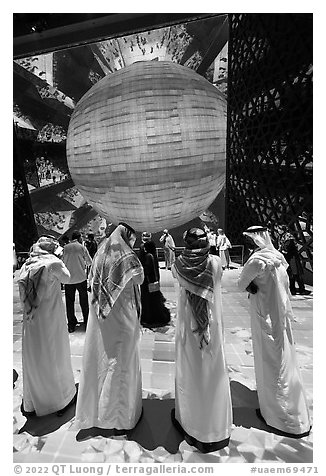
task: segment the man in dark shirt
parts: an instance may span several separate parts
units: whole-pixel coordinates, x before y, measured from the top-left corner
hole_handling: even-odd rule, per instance
[[[288,274],[289,278],[290,290],[291,294],[294,295],[298,293],[302,295],[306,295],[310,294],[310,291],[306,290],[303,278],[303,267],[301,263],[300,256],[295,238],[286,225],[281,225],[279,228],[282,233],[279,239],[279,249],[283,254],[285,258],[289,265],[287,269]],[[295,283],[298,283],[299,289],[297,292]]]
[[[97,244],[94,238],[94,234],[93,233],[89,233],[87,237],[88,238],[85,242],[85,245],[91,257],[92,259],[96,253],[97,249]]]

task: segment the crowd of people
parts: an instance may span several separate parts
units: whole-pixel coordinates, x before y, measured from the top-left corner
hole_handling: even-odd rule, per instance
[[[232,246],[229,239],[225,234],[223,228],[217,228],[217,234],[213,228],[205,225],[204,229],[207,235],[210,247],[210,253],[216,255],[220,256],[222,265],[222,269],[230,269],[230,255],[229,250]]]
[[[43,157],[37,157],[36,163],[38,174],[40,186],[48,185],[54,183],[60,182],[68,178],[68,173],[65,173],[61,170],[53,165],[50,160],[46,159]]]
[[[45,211],[47,212],[39,212],[34,214],[35,221],[37,225],[40,225],[48,229],[52,229],[56,227],[60,230],[60,228],[63,229],[65,223],[66,217],[64,213],[56,212],[51,212]]]
[[[152,328],[168,325],[170,317],[160,286],[160,274],[156,247],[149,232],[143,232],[139,255],[135,251],[136,233],[127,223],[120,223],[112,233],[97,246],[92,233],[83,245],[80,232],[74,232],[71,240],[60,248],[54,238],[44,235],[33,246],[29,257],[21,269],[18,281],[24,314],[23,327],[23,413],[40,416],[55,412],[60,416],[76,401],[76,426],[81,429],[95,427],[113,430],[116,435],[127,432],[136,426],[142,415],[142,382],[139,350],[142,326]],[[178,292],[177,319],[175,342],[176,353],[175,370],[175,408],[171,414],[172,422],[188,443],[204,453],[216,451],[229,444],[233,421],[230,386],[224,350],[223,315],[221,293],[221,277],[229,262],[226,253],[231,245],[221,228],[216,236],[211,229],[190,228],[183,235],[185,247],[179,257],[175,258],[175,244],[167,229],[160,239],[166,249],[165,266],[171,270]],[[243,232],[252,251],[241,272],[238,281],[239,290],[249,293],[254,362],[259,406],[257,414],[271,430],[290,437],[300,438],[309,434],[311,426],[309,412],[296,355],[291,326],[292,313],[287,258],[275,248],[266,226],[253,226]],[[74,311],[76,289],[78,289],[86,333],[81,374],[77,396],[71,365],[68,332],[74,332],[77,323]],[[61,293],[61,282],[65,288],[67,323]]]
[[[120,39],[114,39],[101,42],[99,46],[100,50],[106,59],[110,68],[115,71],[123,67],[126,63],[129,64],[131,59],[140,55],[144,59],[155,59],[159,57],[166,60],[169,59],[176,62],[180,60],[191,41],[192,37],[187,31],[185,25],[175,25],[168,28],[163,28],[156,31],[149,31],[145,33],[140,33],[123,37]],[[197,51],[187,60],[186,65],[194,69],[198,66],[202,58],[201,54]]]
[[[67,137],[66,131],[64,127],[56,124],[51,123],[47,123],[38,131],[38,135],[37,140],[40,142],[49,142],[60,143],[65,141]],[[41,96],[46,97],[50,92],[45,88],[39,91]],[[60,101],[59,97],[55,98]]]

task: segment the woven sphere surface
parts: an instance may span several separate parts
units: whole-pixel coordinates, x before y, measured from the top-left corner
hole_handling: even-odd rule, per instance
[[[138,231],[146,230],[152,232],[181,225],[200,215],[213,201],[222,188],[225,180],[226,101],[222,95],[212,84],[189,68],[170,62],[151,61],[135,63],[105,77],[92,87],[79,101],[70,120],[67,138],[67,158],[72,179],[86,200],[103,216],[115,224],[123,220]]]

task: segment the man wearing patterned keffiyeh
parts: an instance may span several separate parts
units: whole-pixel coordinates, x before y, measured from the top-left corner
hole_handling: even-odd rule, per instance
[[[141,415],[142,409],[142,384],[139,351],[141,302],[139,285],[143,282],[144,276],[142,265],[133,249],[136,238],[135,230],[121,222],[108,238],[103,241],[94,257],[89,276],[89,283],[91,290],[90,318],[87,327],[83,358],[83,365],[79,388],[76,411],[76,426],[84,429],[94,427],[110,429],[120,433],[135,427]]]
[[[175,269],[177,273],[185,282],[186,294],[189,301],[198,327],[193,332],[199,334],[199,344],[201,350],[203,345],[207,345],[210,339],[207,306],[207,301],[213,302],[213,285],[212,264],[209,259],[209,252],[210,248],[207,242],[207,237],[206,233],[199,229],[191,229],[183,235],[187,245],[185,250],[175,262]]]
[[[172,273],[179,283],[178,314],[176,333],[176,370],[175,393],[175,410],[172,414],[172,421],[185,438],[188,443],[205,453],[215,451],[228,445],[232,422],[232,411],[229,382],[225,359],[220,285],[222,273],[221,261],[219,257],[209,253],[209,244],[206,233],[202,230],[197,228],[192,228],[184,234],[186,249],[177,259],[172,269]]]

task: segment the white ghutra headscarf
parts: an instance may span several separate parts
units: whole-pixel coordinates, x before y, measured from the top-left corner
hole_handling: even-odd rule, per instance
[[[267,258],[272,256],[277,259],[281,261],[285,268],[287,268],[288,264],[285,258],[282,253],[277,250],[272,243],[268,230],[262,226],[251,226],[242,234],[251,238],[254,242],[261,250],[258,251],[260,255],[264,255]]]

